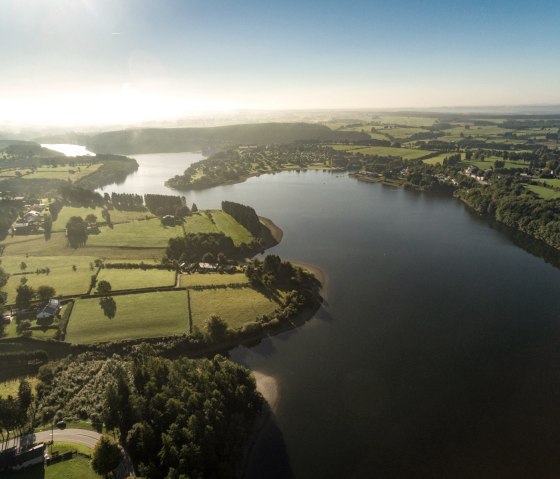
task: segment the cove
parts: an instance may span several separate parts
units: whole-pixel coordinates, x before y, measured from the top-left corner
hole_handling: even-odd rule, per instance
[[[222,199],[252,205],[259,214],[270,218],[285,231],[282,242],[268,252],[317,265],[328,275],[327,302],[315,318],[296,330],[266,339],[252,348],[237,348],[229,353],[234,360],[275,379],[277,392],[274,421],[263,434],[250,462],[246,477],[261,477],[500,478],[553,477],[560,469],[556,447],[560,442],[560,333],[558,325],[560,270],[515,244],[509,233],[476,216],[457,200],[355,181],[345,175],[314,171],[283,173],[252,178],[243,183],[184,194],[189,205],[194,201],[201,208],[218,208]],[[169,155],[137,155],[141,173],[143,164],[160,169],[164,180],[178,173],[170,168]],[[153,176],[135,184],[135,193],[174,193]],[[127,181],[117,188],[133,188]]]

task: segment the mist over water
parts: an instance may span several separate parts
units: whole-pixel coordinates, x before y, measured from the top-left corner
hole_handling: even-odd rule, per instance
[[[284,230],[284,239],[268,252],[318,265],[330,278],[325,308],[301,328],[263,341],[252,348],[237,348],[230,353],[234,360],[275,379],[277,395],[274,424],[264,433],[248,477],[295,477],[468,478],[500,478],[554,477],[560,466],[556,445],[560,444],[560,331],[558,325],[560,270],[515,245],[507,232],[494,229],[488,221],[472,214],[454,199],[359,182],[345,175],[311,171],[266,175],[238,184],[185,193],[189,206],[194,200],[200,208],[218,208],[223,199],[252,205],[260,215],[269,217]],[[161,180],[183,171],[196,156],[136,155],[141,166],[137,173],[128,178],[119,191],[173,193],[161,186]]]

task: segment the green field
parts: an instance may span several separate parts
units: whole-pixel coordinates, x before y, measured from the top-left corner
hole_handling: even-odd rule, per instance
[[[53,231],[65,231],[66,226],[71,216],[81,216],[84,220],[86,216],[90,214],[94,214],[99,222],[103,222],[102,212],[102,208],[94,208],[78,207],[64,206],[59,213],[57,219],[53,224]],[[111,222],[115,224],[128,222],[138,220],[146,219],[146,217],[152,218],[155,216],[147,211],[132,211],[110,210]]]
[[[8,395],[17,396],[19,386],[20,382],[20,379],[11,380],[5,381],[0,382],[0,397],[7,397]],[[34,388],[38,381],[38,378],[33,376],[28,376],[21,379],[26,379],[31,385],[32,388]]]
[[[476,160],[469,161],[466,163],[474,165],[483,170],[489,169],[493,168],[496,160],[501,160],[502,162],[503,158],[495,156],[490,156],[481,161]],[[507,168],[514,169],[527,168],[529,165],[529,163],[522,161],[514,161],[506,160],[504,167]]]
[[[65,233],[60,232],[58,233],[53,233],[50,239],[46,242],[43,235],[25,236],[14,236],[14,238],[7,238],[2,244],[7,246],[2,259],[12,255],[24,255],[32,250],[34,256],[65,256],[69,258],[86,255],[97,258],[119,260],[131,260],[135,262],[142,260],[146,261],[155,260],[160,261],[165,252],[166,243],[159,248],[117,248],[109,246],[101,246],[91,245],[89,239],[85,247],[81,247],[75,249],[68,246]]]
[[[560,188],[560,179],[556,178],[554,179],[540,178],[536,180],[536,181],[544,183],[553,187],[554,188]]]
[[[100,479],[102,476],[97,475],[92,469],[90,465],[90,460],[81,456],[76,456],[70,460],[64,461],[48,466],[37,466],[19,471],[15,472],[5,473],[2,476],[3,479]]]
[[[405,160],[409,160],[416,159],[420,158],[432,152],[431,151],[418,149],[401,148],[389,147],[382,147],[374,146],[372,147],[366,147],[358,149],[354,149],[350,152],[355,153],[360,153],[366,155],[393,156],[397,157],[401,157]]]
[[[117,308],[115,317],[110,319],[105,316],[99,304],[99,299],[81,299],[76,301],[70,319],[67,330],[66,341],[76,343],[90,343],[116,340],[176,335],[188,332],[188,319],[186,295],[185,291],[166,291],[162,292],[114,296]]]
[[[553,190],[553,189],[537,185],[526,185],[527,189],[534,192],[540,197],[544,199],[553,199],[560,198],[560,191]]]
[[[24,176],[25,179],[52,179],[69,180],[73,182],[77,181],[93,173],[101,167],[101,162],[96,164],[86,165],[80,165],[72,167],[67,166],[45,167],[40,167],[34,172]]]
[[[192,215],[185,218],[185,223],[184,225],[186,233],[215,233],[222,232],[233,239],[235,246],[244,243],[250,243],[253,237],[249,231],[228,214],[220,210],[207,210]]]
[[[100,272],[97,278],[98,282],[102,280],[109,281],[113,291],[128,289],[132,289],[152,287],[163,286],[173,286],[175,283],[175,272],[173,271],[154,269],[147,270],[133,269],[111,269],[104,268]]]
[[[68,257],[62,256],[2,256],[2,267],[11,275],[4,289],[8,294],[8,303],[14,302],[17,288],[23,275],[13,275],[21,272],[20,263],[24,261],[27,265],[25,277],[28,279],[26,284],[34,288],[44,285],[52,286],[58,295],[82,294],[87,292],[90,282],[91,276],[96,271],[92,271],[90,266],[96,258],[88,256],[72,256]],[[36,269],[50,268],[50,274],[35,274]],[[76,271],[71,267],[76,266]]]
[[[427,159],[423,160],[424,163],[429,164],[442,164],[444,159],[454,154],[453,152],[446,152],[448,153],[443,153],[434,157]],[[462,154],[463,159],[464,158],[464,154]]]
[[[159,219],[155,218],[150,220],[136,221],[120,224],[115,224],[113,228],[106,227],[102,227],[100,235],[89,235],[87,243],[90,246],[121,247],[166,248],[169,238],[179,237],[184,235],[183,230],[181,226],[168,227],[162,225]]]
[[[259,292],[251,288],[237,288],[194,290],[190,291],[191,309],[192,313],[193,325],[204,331],[204,322],[213,314],[217,314],[228,323],[229,327],[233,329],[237,329],[247,322],[254,321],[257,316],[273,312],[278,306],[276,302],[268,298]]]
[[[242,284],[248,284],[248,277],[243,273],[227,274],[229,273],[219,274],[215,273],[203,274],[195,273],[197,274],[183,274],[179,276],[179,286],[183,287],[200,286],[219,285]]]

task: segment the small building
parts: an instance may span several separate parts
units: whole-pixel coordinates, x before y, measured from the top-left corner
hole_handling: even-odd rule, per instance
[[[202,273],[211,272],[215,272],[217,269],[217,264],[199,262],[197,265],[197,271]]]
[[[50,299],[47,305],[36,315],[36,319],[39,320],[51,319],[55,317],[59,312],[61,308],[59,299]]]
[[[18,453],[15,447],[10,448],[0,453],[0,472],[14,470],[18,470],[44,463],[45,443],[41,443],[27,450]]]

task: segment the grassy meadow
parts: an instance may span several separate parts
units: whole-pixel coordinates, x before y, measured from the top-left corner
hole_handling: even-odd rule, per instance
[[[11,379],[13,380],[1,381],[0,384],[0,397],[4,398],[10,395],[15,397],[18,393],[19,383],[20,385],[20,379]],[[33,376],[28,376],[21,378],[27,380],[30,384],[33,390],[38,382],[38,378]]]
[[[84,344],[97,342],[174,335],[188,333],[187,293],[183,290],[113,296],[116,306],[116,315],[111,319],[105,316],[101,307],[99,299],[80,299],[76,301],[67,328],[66,341]]]
[[[555,199],[560,198],[560,191],[558,191],[553,189],[538,185],[526,185],[527,189],[535,193],[540,197],[544,199]]]
[[[229,327],[233,329],[237,329],[247,322],[254,321],[258,316],[271,313],[278,307],[278,304],[261,293],[251,288],[237,288],[194,290],[190,292],[191,309],[192,315],[193,325],[204,331],[204,322],[213,314],[217,314],[228,323]]]
[[[97,282],[104,280],[110,283],[113,291],[144,288],[162,286],[173,286],[175,283],[175,272],[173,271],[154,269],[147,270],[133,269],[110,269],[104,268],[98,273]]]
[[[203,212],[199,212],[185,218],[184,227],[186,233],[217,233],[222,232],[227,236],[231,237],[236,245],[243,243],[249,243],[253,238],[249,231],[228,214],[220,210],[207,210]]]
[[[101,479],[102,477],[94,472],[91,467],[89,459],[81,456],[76,456],[70,460],[61,462],[48,466],[36,466],[18,471],[6,473],[2,475],[2,479]]]
[[[203,274],[197,273],[195,274],[181,274],[179,277],[179,286],[182,287],[202,286],[219,285],[242,284],[248,284],[248,277],[243,273],[225,274]]]
[[[84,256],[28,256],[2,256],[2,268],[11,275],[7,284],[3,289],[8,295],[7,301],[10,303],[15,301],[16,289],[21,283],[21,278],[27,278],[26,284],[36,289],[40,286],[45,285],[53,286],[57,294],[83,294],[87,292],[90,284],[91,275],[96,272],[90,268],[96,257]],[[37,269],[47,268],[51,269],[49,274],[36,274]],[[17,274],[22,272],[20,266],[22,262],[26,263],[25,275]],[[76,272],[72,269],[76,265]]]

